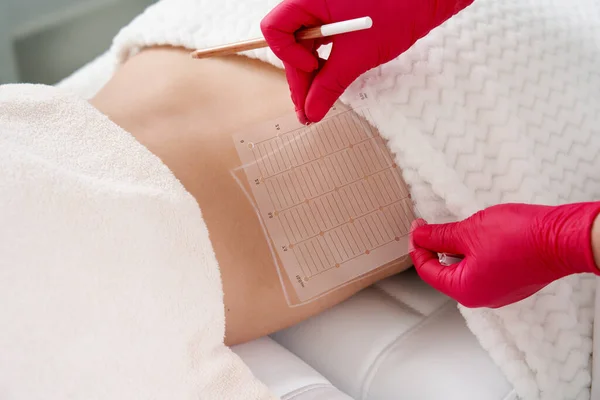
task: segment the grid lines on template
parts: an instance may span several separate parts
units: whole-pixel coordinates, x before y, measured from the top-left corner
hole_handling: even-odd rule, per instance
[[[339,268],[345,263],[358,257],[368,255],[379,248],[407,235],[414,217],[409,194],[400,176],[399,171],[381,137],[374,132],[370,125],[353,113],[345,112],[314,125],[279,134],[275,137],[249,144],[261,175],[260,182],[273,205],[272,216],[278,220],[286,236],[288,250],[292,250],[306,280],[331,268]]]

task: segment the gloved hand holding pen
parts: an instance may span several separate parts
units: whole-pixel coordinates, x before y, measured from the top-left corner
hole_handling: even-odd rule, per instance
[[[261,23],[262,32],[271,49],[284,62],[287,78],[299,120],[303,123],[320,121],[347,87],[363,73],[400,55],[433,29],[470,4],[474,0],[442,0],[436,1],[404,0],[284,0],[267,15]],[[297,42],[293,34],[301,28],[332,23],[362,17],[371,17],[374,25],[370,29],[317,40]],[[332,53],[327,61],[319,59],[316,51],[319,46],[328,42],[333,42]]]

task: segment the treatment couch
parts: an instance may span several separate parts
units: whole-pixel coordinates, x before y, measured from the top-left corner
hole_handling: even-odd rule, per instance
[[[284,400],[506,400],[517,399],[510,385],[468,329],[454,301],[437,292],[420,280],[412,269],[368,288],[334,308],[295,326],[267,337],[234,347],[234,351],[249,365],[255,375]]]

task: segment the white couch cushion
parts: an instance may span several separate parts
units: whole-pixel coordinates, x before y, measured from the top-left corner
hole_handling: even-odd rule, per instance
[[[273,392],[283,400],[353,400],[349,396],[338,390],[325,378],[302,360],[268,337],[264,337],[248,343],[236,346],[232,348],[251,369],[255,376],[268,386]]]
[[[468,329],[454,302],[424,284],[412,270],[391,278],[363,291],[336,307],[307,321],[273,335],[274,339],[309,364],[337,387],[355,399],[395,400],[399,398],[420,399],[502,400],[513,397],[512,388]]]

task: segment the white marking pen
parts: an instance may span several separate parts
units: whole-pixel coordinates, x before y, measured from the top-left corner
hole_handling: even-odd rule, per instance
[[[459,263],[463,260],[463,258],[457,255],[452,255],[445,253],[438,253],[438,258],[441,265],[448,266]]]
[[[297,40],[311,39],[321,37],[325,37],[347,33],[371,28],[373,23],[371,17],[365,17],[323,25],[319,27],[305,29],[300,31],[296,35]],[[320,32],[320,36],[315,36],[311,33],[311,29]]]
[[[372,27],[373,23],[372,19],[368,16],[359,18],[299,30],[295,35],[296,40],[307,40],[320,38],[368,29]],[[198,59],[216,56],[222,56],[235,54],[240,52],[252,50],[269,46],[264,38],[260,38],[203,49],[197,50],[191,53],[192,58]]]

